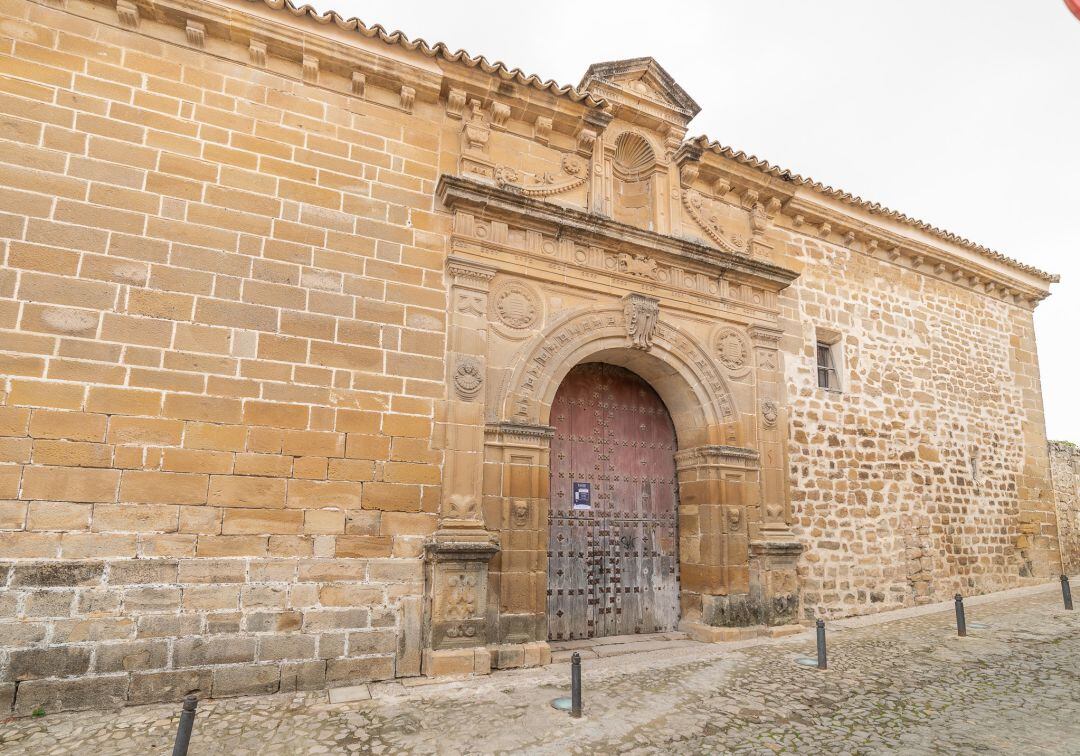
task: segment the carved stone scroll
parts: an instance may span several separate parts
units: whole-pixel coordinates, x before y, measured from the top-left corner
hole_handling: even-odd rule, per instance
[[[711,206],[700,193],[692,189],[688,189],[682,192],[682,200],[685,208],[690,216],[720,248],[733,254],[747,255],[747,246],[745,240],[737,234],[727,234],[721,225],[719,219]]]

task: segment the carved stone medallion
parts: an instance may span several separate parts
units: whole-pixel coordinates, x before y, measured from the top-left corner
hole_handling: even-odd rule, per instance
[[[729,506],[727,509],[728,520],[731,528],[736,528],[739,524],[741,520],[741,512],[739,508],[734,506]]]
[[[749,370],[750,349],[746,339],[739,331],[731,327],[724,327],[719,330],[714,339],[714,350],[721,364],[733,375],[741,375]]]
[[[529,502],[524,499],[514,499],[512,502],[512,508],[513,522],[516,527],[523,527],[527,525],[529,521]]]
[[[778,417],[778,407],[775,401],[769,400],[765,400],[761,403],[763,425],[767,428],[771,428],[775,427]]]
[[[490,297],[492,312],[492,316],[505,326],[515,329],[525,329],[533,327],[537,323],[540,313],[540,303],[538,295],[530,287],[519,281],[509,281],[497,287]]]
[[[463,400],[470,401],[476,397],[482,387],[484,379],[482,369],[478,361],[470,357],[460,357],[454,373],[453,380],[457,395]]]

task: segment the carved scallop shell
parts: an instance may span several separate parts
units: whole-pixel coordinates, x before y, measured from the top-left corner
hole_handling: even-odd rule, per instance
[[[622,174],[631,178],[643,177],[655,164],[655,155],[650,145],[641,135],[625,132],[616,139],[614,155],[614,166]]]

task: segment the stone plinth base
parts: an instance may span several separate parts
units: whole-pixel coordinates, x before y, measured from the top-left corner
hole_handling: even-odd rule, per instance
[[[763,636],[766,632],[766,627],[762,625],[735,627],[717,627],[698,622],[681,621],[678,628],[689,635],[693,640],[708,643],[739,641]]]
[[[543,666],[551,663],[551,650],[549,644],[545,641],[517,644],[508,644],[491,647],[491,667],[498,669],[523,668]]]
[[[472,647],[456,649],[427,649],[423,650],[422,673],[427,677],[472,675],[485,675],[490,674],[492,653],[485,647]]]

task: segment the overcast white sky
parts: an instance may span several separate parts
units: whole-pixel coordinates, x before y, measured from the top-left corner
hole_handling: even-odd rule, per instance
[[[702,107],[690,130],[901,211],[1062,276],[1051,297],[1035,310],[1049,438],[1080,442],[1080,110],[1080,24],[1059,0],[725,0],[718,2],[621,2],[549,0],[527,3],[481,0],[447,3],[370,0],[315,0],[313,4],[433,42],[440,41],[562,83],[576,84],[590,63],[646,55],[656,58]]]

